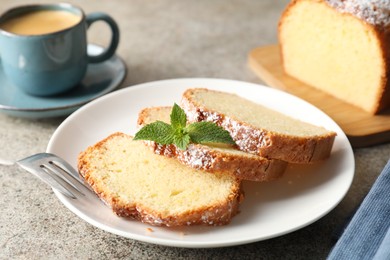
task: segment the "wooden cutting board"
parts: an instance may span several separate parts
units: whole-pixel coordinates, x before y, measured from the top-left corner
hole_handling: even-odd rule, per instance
[[[281,89],[305,100],[316,106],[330,116],[341,127],[348,137],[353,147],[365,147],[385,143],[390,141],[390,108],[378,115],[372,115],[352,105],[348,104],[325,93],[286,75],[283,70],[280,57],[279,45],[271,45],[256,48],[249,53],[248,61],[251,69],[268,85],[275,88]]]

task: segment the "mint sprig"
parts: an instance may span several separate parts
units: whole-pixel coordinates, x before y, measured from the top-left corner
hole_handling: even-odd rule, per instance
[[[167,144],[173,144],[184,151],[190,142],[195,143],[217,143],[236,144],[229,133],[229,132],[211,122],[196,122],[187,125],[187,118],[185,112],[175,102],[170,115],[170,124],[161,121],[157,121],[146,125],[139,130],[135,135],[134,140],[147,140],[154,141],[160,144],[166,145]]]

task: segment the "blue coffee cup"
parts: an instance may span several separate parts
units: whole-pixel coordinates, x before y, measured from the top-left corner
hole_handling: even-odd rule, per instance
[[[87,69],[88,63],[93,63],[102,62],[110,58],[116,51],[119,41],[119,29],[115,21],[108,15],[104,13],[98,12],[85,15],[83,10],[73,5],[61,3],[62,4],[54,4],[32,5],[22,6],[11,9],[0,16],[0,54],[2,66],[5,74],[10,81],[26,93],[37,96],[47,96],[59,94],[69,90],[76,86],[81,81],[85,74]],[[51,32],[29,34],[14,32],[6,29],[5,25],[13,19],[15,21],[21,21],[20,17],[37,14],[41,15],[50,14],[55,14],[59,11],[69,12],[68,14],[79,18],[74,24],[68,27]],[[87,52],[87,30],[91,24],[97,21],[105,21],[113,32],[109,46],[100,54],[96,56],[90,56]],[[31,30],[27,26],[26,30]]]

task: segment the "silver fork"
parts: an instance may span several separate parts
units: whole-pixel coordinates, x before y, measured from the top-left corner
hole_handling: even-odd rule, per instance
[[[61,158],[53,154],[47,153],[39,153],[14,162],[10,162],[4,160],[0,160],[0,164],[5,165],[11,165],[16,164],[31,173],[50,186],[69,198],[76,199],[86,196],[86,192],[90,192],[90,190],[78,177],[78,173],[71,165]]]

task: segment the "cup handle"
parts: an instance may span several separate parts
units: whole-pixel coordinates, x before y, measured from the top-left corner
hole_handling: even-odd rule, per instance
[[[116,50],[119,43],[119,29],[117,23],[108,15],[104,13],[99,12],[95,12],[87,15],[86,18],[87,27],[89,28],[92,23],[98,21],[102,21],[106,22],[109,26],[112,32],[112,36],[111,41],[109,47],[104,50],[101,54],[92,56],[88,54],[88,61],[91,63],[96,63],[101,62],[108,59],[113,56]]]

